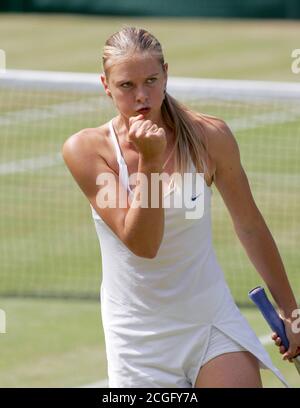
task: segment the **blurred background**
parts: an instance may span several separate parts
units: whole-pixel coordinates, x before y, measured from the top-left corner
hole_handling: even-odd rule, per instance
[[[0,387],[58,387],[107,386],[107,365],[100,312],[99,291],[101,280],[101,253],[91,216],[89,204],[71,177],[62,160],[60,151],[63,143],[69,136],[83,128],[100,126],[117,113],[100,86],[101,59],[103,44],[109,36],[126,25],[142,27],[154,34],[161,42],[169,70],[168,91],[194,110],[220,117],[228,123],[239,143],[243,165],[247,173],[254,197],[276,241],[298,300],[300,296],[299,255],[296,245],[300,238],[300,74],[292,67],[297,65],[295,50],[300,49],[300,2],[293,0],[228,1],[223,0],[197,1],[188,0],[142,3],[136,0],[95,1],[73,0],[62,2],[52,0],[4,1],[0,4],[0,47],[6,55],[6,72],[0,72],[0,307],[6,313],[6,334],[0,332]],[[230,218],[217,190],[213,187],[213,231],[216,251],[233,294],[243,313],[291,385],[298,387],[295,371],[290,364],[282,362],[277,350],[269,341],[270,331],[261,317],[248,300],[247,291],[262,283],[234,233]],[[264,387],[282,387],[271,373],[263,372]]]
[[[298,0],[245,0],[242,2],[235,0],[202,0],[198,1],[190,0],[183,1],[179,0],[166,0],[162,2],[158,0],[153,0],[147,3],[142,3],[137,0],[115,0],[113,3],[108,0],[95,0],[87,2],[86,0],[68,0],[62,3],[58,0],[2,0],[0,10],[18,12],[54,12],[107,15],[114,16],[158,16],[195,17],[248,18],[261,18],[296,19],[300,17],[300,6]]]

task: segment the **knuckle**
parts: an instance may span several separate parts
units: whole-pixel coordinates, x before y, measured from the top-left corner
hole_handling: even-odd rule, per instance
[[[143,134],[144,133],[142,129],[140,129],[140,128],[136,130],[135,135],[137,137],[141,137]]]
[[[129,123],[132,124],[135,122],[135,117],[134,116],[129,118]]]
[[[135,137],[136,133],[135,134],[134,130],[130,130],[128,133],[128,137],[129,139],[133,139]]]

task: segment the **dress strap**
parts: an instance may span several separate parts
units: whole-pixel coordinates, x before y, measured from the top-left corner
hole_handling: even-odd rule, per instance
[[[113,119],[111,119],[109,123],[110,135],[112,139],[115,148],[117,159],[117,160],[119,167],[119,177],[124,187],[128,190],[130,194],[134,194],[130,187],[129,182],[129,177],[128,168],[126,163],[122,155],[121,151],[115,131],[113,125]]]

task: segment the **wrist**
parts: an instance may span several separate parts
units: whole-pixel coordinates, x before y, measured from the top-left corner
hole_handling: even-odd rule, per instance
[[[139,157],[139,163],[145,167],[145,166],[153,171],[162,172],[163,170],[163,157],[154,157],[149,158],[144,156],[140,154]]]
[[[295,307],[283,310],[284,309],[279,309],[279,313],[281,317],[284,321],[292,322],[298,318],[299,318],[300,310],[297,306],[296,304]]]

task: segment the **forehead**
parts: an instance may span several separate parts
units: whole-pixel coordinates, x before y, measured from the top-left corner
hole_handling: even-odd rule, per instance
[[[162,69],[161,65],[157,58],[147,55],[135,55],[128,59],[124,60],[113,65],[110,70],[110,79],[115,82],[122,80],[130,80],[142,78],[152,75],[155,73],[161,73]]]

